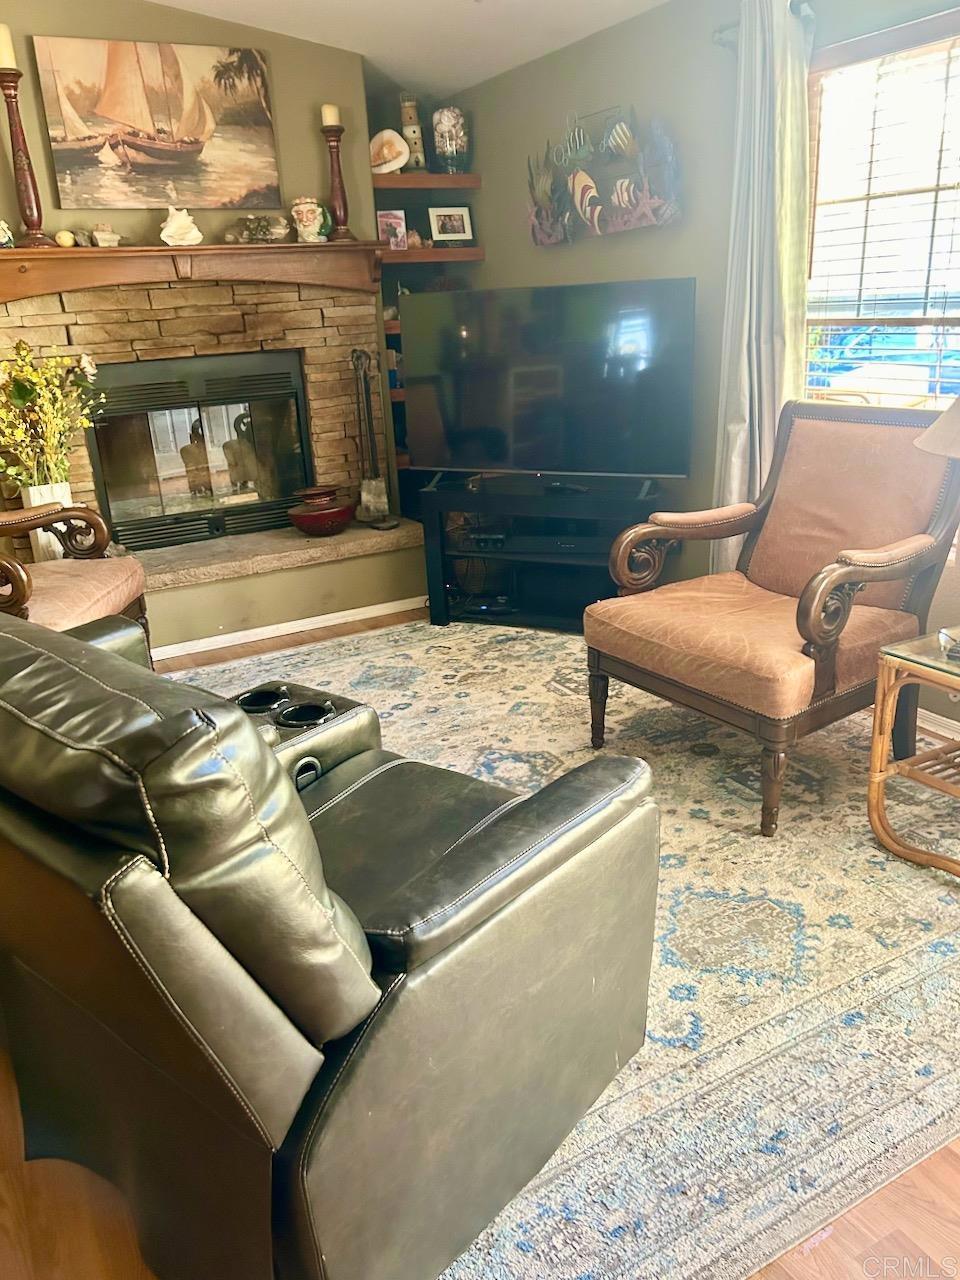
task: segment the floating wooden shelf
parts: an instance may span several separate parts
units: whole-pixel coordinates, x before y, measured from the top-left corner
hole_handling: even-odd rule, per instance
[[[384,332],[388,335],[399,335],[401,332],[401,323],[399,319],[393,320],[384,320]]]
[[[383,260],[385,264],[420,263],[465,262],[477,262],[485,260],[485,250],[480,247],[464,247],[460,248],[439,249],[435,248],[398,251],[384,251]]]
[[[316,245],[291,243],[269,244],[203,245],[194,247],[136,246],[109,248],[69,248],[7,249],[0,251],[0,303],[55,292],[65,292],[108,285],[161,283],[181,280],[307,283],[373,292],[377,290],[384,247],[380,242],[347,241]]]
[[[390,399],[394,402],[401,402],[405,400],[405,388],[390,388]]]
[[[476,173],[452,174],[431,173],[420,171],[411,171],[382,174],[374,174],[372,178],[374,189],[391,190],[413,190],[476,189],[481,186],[481,175]]]

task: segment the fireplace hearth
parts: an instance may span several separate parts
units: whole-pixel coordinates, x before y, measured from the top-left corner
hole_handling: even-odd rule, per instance
[[[229,355],[197,356],[103,366],[99,383],[106,396],[103,415],[88,440],[98,501],[117,541],[134,550],[185,543],[228,534],[253,532],[284,526],[296,491],[313,481],[301,362],[297,352],[278,351]]]

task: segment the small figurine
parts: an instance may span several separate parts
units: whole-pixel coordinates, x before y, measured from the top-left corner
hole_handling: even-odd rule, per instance
[[[12,232],[8,224],[4,221],[0,220],[0,248],[15,248],[15,240]]]
[[[99,223],[94,226],[92,233],[92,241],[95,246],[99,247],[114,248],[118,246],[121,238],[119,233],[115,232],[110,224],[104,223]]]
[[[194,246],[200,244],[203,239],[203,235],[186,209],[178,210],[172,206],[168,206],[168,216],[161,225],[160,237],[163,242],[171,246]]]
[[[401,129],[410,151],[409,159],[405,167],[412,169],[426,169],[426,161],[416,97],[405,92],[400,94],[401,110]]]
[[[224,242],[229,244],[244,243],[274,243],[288,240],[291,228],[287,219],[279,215],[249,214],[237,219],[224,233]]]
[[[59,247],[66,248],[70,248],[76,245],[76,237],[72,231],[65,229],[57,232],[54,237],[56,243]]]
[[[424,246],[422,237],[418,231],[414,230],[408,230],[407,235],[407,249],[422,249]]]
[[[332,220],[325,206],[319,204],[315,197],[301,196],[294,200],[291,207],[291,212],[296,229],[298,241],[307,243],[326,242],[332,226]]]

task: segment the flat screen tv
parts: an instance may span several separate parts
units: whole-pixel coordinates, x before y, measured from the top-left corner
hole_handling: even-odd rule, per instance
[[[408,452],[412,467],[480,472],[520,472],[600,476],[679,477],[687,475],[693,420],[694,279],[670,279],[580,285],[411,294],[401,298]]]

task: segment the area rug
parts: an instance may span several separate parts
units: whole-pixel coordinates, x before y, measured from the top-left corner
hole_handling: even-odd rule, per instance
[[[647,1041],[544,1170],[445,1274],[449,1280],[741,1280],[960,1132],[960,884],[945,874],[912,866],[884,853],[872,838],[864,810],[871,722],[862,714],[808,738],[791,757],[777,839],[759,837],[759,752],[750,739],[612,682],[607,752],[640,755],[651,764],[662,815],[661,879]],[[369,702],[379,711],[387,748],[523,790],[533,790],[590,756],[583,643],[574,636],[490,627],[417,623],[203,669],[180,677],[224,693],[282,676]],[[899,826],[948,840],[954,824],[950,803],[906,784],[891,812]]]

